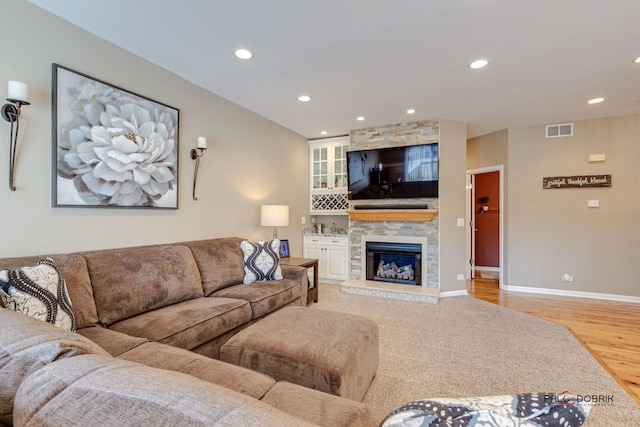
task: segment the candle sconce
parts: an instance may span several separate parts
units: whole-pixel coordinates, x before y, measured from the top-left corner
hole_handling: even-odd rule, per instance
[[[14,81],[8,81],[8,95],[7,100],[9,103],[3,105],[1,109],[1,114],[4,120],[11,123],[9,141],[10,145],[9,154],[9,187],[11,191],[15,191],[14,178],[15,159],[19,128],[19,118],[22,105],[31,105],[28,101],[28,86],[22,82]]]
[[[196,196],[196,190],[197,178],[200,162],[200,158],[204,156],[204,152],[207,148],[207,141],[205,137],[197,137],[197,148],[191,149],[190,153],[191,159],[195,160],[194,176],[193,185],[193,192],[192,194],[193,200],[199,200]]]

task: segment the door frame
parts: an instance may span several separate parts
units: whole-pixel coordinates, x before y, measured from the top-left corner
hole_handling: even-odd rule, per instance
[[[467,213],[466,222],[468,226],[466,235],[467,259],[467,266],[466,277],[470,278],[474,278],[474,265],[472,256],[474,253],[474,241],[471,237],[475,227],[476,214],[474,206],[470,201],[475,200],[475,189],[473,185],[475,175],[491,172],[499,172],[500,177],[499,182],[499,192],[500,196],[499,213],[499,287],[504,289],[504,208],[505,204],[504,195],[504,165],[496,165],[482,168],[467,170],[466,175],[466,187],[467,191],[466,204],[467,206],[466,211]]]

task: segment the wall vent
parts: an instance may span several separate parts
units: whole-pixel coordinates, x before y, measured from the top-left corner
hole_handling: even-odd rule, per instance
[[[573,136],[573,123],[566,123],[562,124],[546,125],[546,138],[553,138],[560,137]]]

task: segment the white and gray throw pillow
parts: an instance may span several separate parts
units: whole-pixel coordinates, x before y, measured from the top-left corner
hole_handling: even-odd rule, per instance
[[[422,427],[479,426],[520,426],[535,427],[554,426],[577,427],[584,423],[592,407],[592,403],[587,403],[576,395],[566,391],[561,393],[528,393],[509,395],[462,398],[444,398],[420,400],[408,403],[393,411],[382,423],[380,427],[401,427],[418,426]]]
[[[65,281],[58,267],[51,258],[45,258],[32,267],[22,267],[15,271],[6,269],[0,271],[0,296],[6,308],[44,321],[70,331],[76,331],[76,322],[71,302],[68,295]]]
[[[242,283],[247,284],[269,280],[281,280],[283,277],[279,263],[279,251],[280,241],[277,239],[266,241],[261,241],[256,243],[252,243],[248,241],[241,242],[241,247],[243,254],[245,276]]]

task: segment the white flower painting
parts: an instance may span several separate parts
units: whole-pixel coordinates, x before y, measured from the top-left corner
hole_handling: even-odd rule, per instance
[[[178,132],[179,114],[178,110],[73,71],[53,63],[54,95],[54,149],[55,159],[54,206],[136,207],[177,208],[178,150]]]

